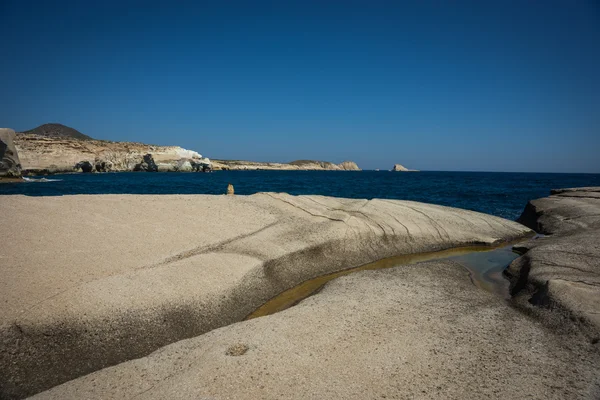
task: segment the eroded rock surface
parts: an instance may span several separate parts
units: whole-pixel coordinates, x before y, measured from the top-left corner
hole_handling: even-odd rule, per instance
[[[529,202],[519,220],[526,225],[548,236],[531,241],[519,246],[519,251],[526,253],[513,262],[507,271],[511,278],[511,288],[513,295],[533,304],[548,307],[567,314],[581,325],[593,341],[600,340],[600,197],[600,187],[553,190],[551,196]]]
[[[310,278],[396,255],[434,251],[473,243],[490,244],[521,237],[530,233],[529,229],[514,222],[475,212],[408,201],[343,199],[318,196],[292,196],[285,194],[263,193],[250,196],[146,196],[122,195],[41,197],[1,196],[0,205],[6,225],[20,227],[12,233],[10,245],[0,246],[0,262],[0,343],[4,351],[0,352],[0,385],[3,397],[17,397],[32,394],[105,367],[144,356],[161,347],[241,320],[272,297]]]
[[[318,294],[283,312],[228,326],[197,337],[167,346],[148,356],[93,373],[40,394],[35,399],[112,399],[133,398],[156,399],[489,399],[597,399],[600,394],[597,351],[575,331],[569,329],[551,330],[544,324],[512,308],[501,298],[472,285],[465,269],[451,262],[434,262],[353,274],[332,281]]]

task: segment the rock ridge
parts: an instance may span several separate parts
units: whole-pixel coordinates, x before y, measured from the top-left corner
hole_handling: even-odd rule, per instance
[[[600,187],[551,190],[551,196],[530,201],[517,221],[547,236],[535,239],[520,245],[518,249],[523,255],[512,263],[506,271],[511,280],[511,292],[516,299],[522,302],[553,309],[566,315],[578,324],[589,336],[592,341],[599,341],[600,334],[600,197],[594,196],[600,192]]]

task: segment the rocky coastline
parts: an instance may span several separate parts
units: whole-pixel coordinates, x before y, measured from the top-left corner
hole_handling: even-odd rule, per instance
[[[125,172],[133,171],[154,172],[205,172],[215,170],[307,170],[360,171],[359,167],[353,161],[345,161],[339,164],[313,160],[300,160],[287,163],[260,162],[233,160],[211,160],[195,151],[176,146],[160,146],[129,142],[116,142],[94,139],[72,128],[59,124],[46,124],[29,131],[13,134],[10,140],[14,143],[13,151],[19,153],[22,175],[48,175],[60,173]]]
[[[549,197],[530,201],[517,222],[466,210],[407,201],[375,199],[367,200],[265,193],[248,196],[221,196],[199,195],[105,195],[48,197],[0,196],[4,226],[10,227],[10,245],[0,248],[0,271],[0,344],[0,398],[18,399],[33,395],[39,399],[176,398],[395,398],[569,398],[600,399],[600,187],[555,189]],[[74,131],[72,138],[58,137],[54,128],[24,135],[0,128],[0,179],[20,180],[23,166],[34,165],[33,171],[65,172],[158,171],[199,171],[207,165],[220,170],[359,170],[352,161],[339,164],[305,160],[285,164],[211,160],[184,148],[98,141]],[[321,291],[285,311],[248,321],[243,319],[275,296],[310,279],[399,255],[419,255],[468,245],[492,246],[522,239],[513,249],[521,255],[503,272],[510,283],[510,300],[476,288],[463,266],[446,259],[382,270],[358,272],[330,281]],[[64,164],[45,164],[62,159]]]
[[[277,293],[314,276],[398,254],[408,254],[476,243],[492,245],[532,234],[521,224],[479,213],[413,202],[380,200],[358,200],[266,193],[249,196],[211,196],[209,203],[200,196],[87,196],[42,199],[8,196],[2,200],[10,210],[74,209],[79,215],[57,215],[38,230],[45,241],[49,231],[71,245],[62,260],[50,260],[43,270],[58,274],[53,282],[29,271],[38,251],[34,242],[27,253],[0,254],[15,259],[23,276],[7,274],[1,338],[7,350],[0,359],[3,396],[16,398],[53,387],[34,396],[40,399],[112,399],[140,396],[151,399],[174,398],[357,398],[478,398],[595,399],[600,395],[599,347],[597,318],[600,259],[598,252],[600,188],[556,189],[550,197],[529,202],[519,221],[545,235],[514,245],[521,254],[507,269],[512,295],[510,301],[472,285],[467,272],[453,261],[433,261],[383,270],[358,272],[330,281],[321,291],[285,311],[243,322],[244,316]],[[93,214],[113,227],[111,237],[92,245],[76,240],[81,236],[65,220]],[[178,225],[189,215],[201,216],[205,236],[171,241],[153,226]],[[147,227],[145,241],[130,242],[127,254],[118,249],[130,234],[128,217]],[[10,226],[36,224],[40,217],[11,211]],[[88,253],[86,268],[75,274],[68,267]],[[24,305],[18,284],[34,284]],[[97,223],[83,228],[94,237],[105,226]],[[119,253],[118,271],[107,260]],[[101,213],[108,203],[114,215]],[[127,217],[135,203],[137,212]],[[159,251],[153,242],[163,243]]]
[[[23,170],[25,175],[39,175],[74,172],[106,172],[143,171],[141,164],[147,163],[150,156],[157,167],[151,171],[166,172],[190,172],[194,170],[195,165],[210,165],[210,160],[195,151],[189,150],[176,146],[158,146],[128,142],[115,142],[65,137],[50,137],[27,133],[16,134],[15,144],[20,156]]]

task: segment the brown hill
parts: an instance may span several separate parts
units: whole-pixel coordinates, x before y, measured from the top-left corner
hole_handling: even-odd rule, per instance
[[[94,139],[70,127],[61,124],[55,123],[47,123],[49,124],[44,124],[33,129],[18,134],[30,134],[47,137],[52,137],[71,138],[79,140],[92,140]]]

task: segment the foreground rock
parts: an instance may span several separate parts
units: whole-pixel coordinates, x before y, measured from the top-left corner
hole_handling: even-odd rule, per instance
[[[563,312],[580,324],[592,341],[597,342],[600,338],[600,188],[555,189],[552,196],[529,202],[519,220],[533,229],[550,236],[544,237],[519,246],[519,250],[525,254],[513,262],[507,271],[511,279],[512,293],[522,301],[554,309],[558,312]]]
[[[40,394],[36,399],[111,399],[134,398],[155,399],[395,399],[576,399],[580,398],[597,399],[600,394],[597,351],[575,331],[567,329],[549,330],[544,322],[553,323],[553,315],[547,315],[539,322],[508,306],[504,300],[472,285],[465,270],[452,262],[436,262],[354,274],[332,281],[320,293],[281,313],[233,325],[165,347],[147,357],[102,370]]]
[[[21,164],[18,153],[14,144],[15,133],[12,129],[0,128],[0,180],[17,180],[21,178]]]
[[[345,171],[360,171],[360,169],[356,163],[352,161],[345,161],[339,164],[335,164],[330,162],[310,160],[300,160],[287,163],[257,162],[251,161],[229,160],[213,160],[213,168],[216,170],[322,170]]]
[[[2,196],[0,202],[5,226],[18,227],[12,231],[10,245],[0,247],[0,266],[0,345],[0,384],[2,397],[19,397],[35,393],[102,368],[146,355],[162,346],[239,321],[275,295],[306,280],[326,273],[357,266],[390,256],[433,251],[475,243],[490,244],[521,237],[531,232],[520,224],[480,213],[407,201],[345,199],[265,193],[251,196],[120,196],[116,195],[48,197]]]

